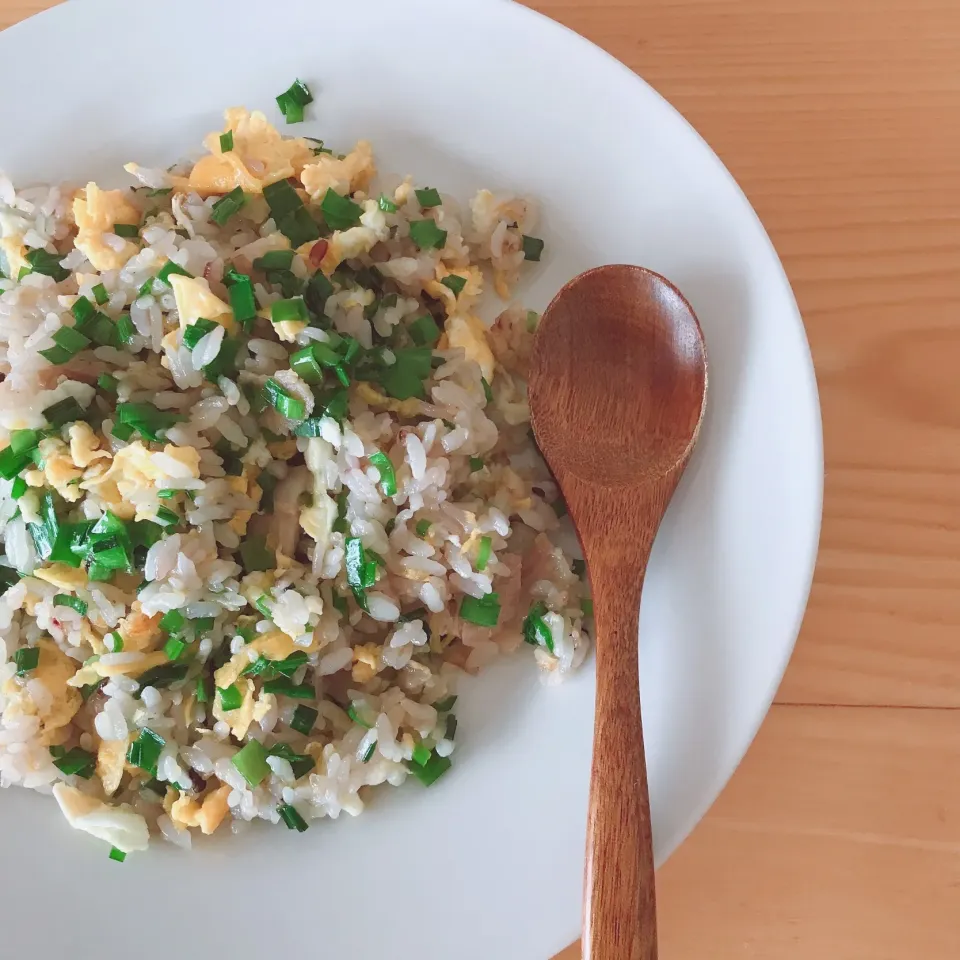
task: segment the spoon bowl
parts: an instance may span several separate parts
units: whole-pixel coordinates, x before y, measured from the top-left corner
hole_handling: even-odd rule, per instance
[[[583,548],[592,585],[596,638],[597,689],[584,888],[583,951],[584,960],[657,960],[654,861],[639,697],[638,658],[638,616],[643,579],[657,530],[695,444],[706,404],[707,364],[702,333],[695,314],[680,292],[664,278],[642,267],[614,265],[588,271],[564,286],[545,312],[535,339],[529,382],[531,418],[538,443],[561,488]]]

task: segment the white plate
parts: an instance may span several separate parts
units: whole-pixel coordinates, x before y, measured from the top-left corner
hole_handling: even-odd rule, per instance
[[[218,126],[225,105],[261,107],[278,120],[273,97],[300,75],[318,95],[307,124],[295,130],[347,149],[358,136],[373,139],[381,166],[467,198],[478,185],[529,192],[542,202],[547,255],[520,296],[537,309],[572,275],[605,261],[642,263],[675,281],[699,314],[711,363],[708,411],[700,443],[658,539],[646,583],[641,621],[641,675],[658,861],[670,853],[704,813],[745,752],[771,701],[798,632],[814,564],[821,508],[822,456],[817,392],[803,327],[782,268],[752,209],[718,159],[676,112],[627,69],[579,37],[517,5],[489,0],[336,0],[131,3],[127,0],[87,0],[53,9],[0,37],[0,165],[20,180],[116,176],[122,160],[163,163],[199,149],[202,135]],[[453,772],[428,792],[415,783],[380,794],[362,818],[317,822],[305,836],[264,825],[239,841],[201,844],[192,857],[162,843],[121,865],[108,861],[104,845],[69,829],[51,800],[14,789],[0,795],[0,915],[6,956],[53,957],[80,949],[105,958],[227,955],[234,960],[274,955],[435,960],[543,960],[575,938],[578,927],[593,695],[592,667],[563,688],[542,688],[525,657],[503,663],[469,688],[460,717],[461,744]]]

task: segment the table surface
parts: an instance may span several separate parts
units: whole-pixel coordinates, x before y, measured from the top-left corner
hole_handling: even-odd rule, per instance
[[[598,43],[637,71],[685,114],[730,168],[765,223],[794,286],[812,347],[821,392],[827,464],[823,534],[816,579],[797,650],[774,706],[749,754],[714,808],[659,875],[662,956],[674,960],[821,960],[954,960],[960,953],[960,660],[960,483],[960,393],[957,389],[960,285],[960,14],[954,0],[534,0],[533,6]],[[0,27],[51,5],[49,0],[0,0]],[[560,956],[576,960],[576,946]]]

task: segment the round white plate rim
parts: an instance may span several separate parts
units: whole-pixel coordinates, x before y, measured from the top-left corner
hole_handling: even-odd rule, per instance
[[[799,314],[788,282],[774,250],[755,213],[728,171],[686,121],[682,121],[688,133],[692,133],[739,198],[740,206],[739,216],[748,220],[766,245],[768,257],[775,263],[781,286],[780,295],[787,303],[780,306],[781,312],[789,305],[793,320],[799,328],[804,350],[800,359],[806,378],[808,413],[815,436],[809,437],[814,455],[809,458],[807,465],[813,477],[810,482],[813,499],[806,504],[814,516],[815,522],[811,523],[802,579],[804,586],[797,594],[793,622],[787,633],[795,639],[802,617],[815,563],[822,495],[822,442],[815,377]],[[608,67],[613,64],[634,83],[649,91],[649,87],[621,63],[587,41],[536,12],[509,4],[487,4],[471,1],[460,4],[457,16],[469,9],[472,16],[491,17],[495,8],[498,16],[516,17],[518,26],[525,18],[539,22],[545,38],[552,32],[565,34],[568,42],[574,42],[582,56],[596,58],[598,53]],[[77,6],[71,5],[46,12],[33,22],[12,29],[6,38],[9,42],[48,23],[53,30],[59,18],[89,16],[95,18],[121,6],[114,0],[90,0]],[[668,836],[660,838],[660,851],[671,850],[694,825],[713,801],[736,766],[734,762],[718,772],[709,789],[703,789],[700,801],[692,807],[687,815],[675,823]],[[773,697],[793,647],[791,642],[781,648],[778,668],[770,672],[771,681],[766,689],[754,697],[757,707],[752,726],[743,725],[738,735],[737,762],[756,733]],[[426,9],[438,5],[420,2],[410,5]],[[656,95],[665,109],[675,114],[672,108]],[[264,95],[258,106],[268,103],[268,97]],[[376,145],[377,133],[374,129],[370,134]],[[536,192],[535,182],[530,188]],[[48,809],[47,816],[55,815]]]

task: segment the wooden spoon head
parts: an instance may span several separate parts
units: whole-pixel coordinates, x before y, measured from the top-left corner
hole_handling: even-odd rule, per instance
[[[707,370],[703,335],[692,308],[675,287],[658,274],[637,266],[612,265],[595,268],[573,279],[558,293],[544,314],[535,339],[529,386],[532,420],[538,443],[559,480],[567,472],[586,482],[608,487],[631,486],[660,477],[683,467],[694,444],[705,409]]]

